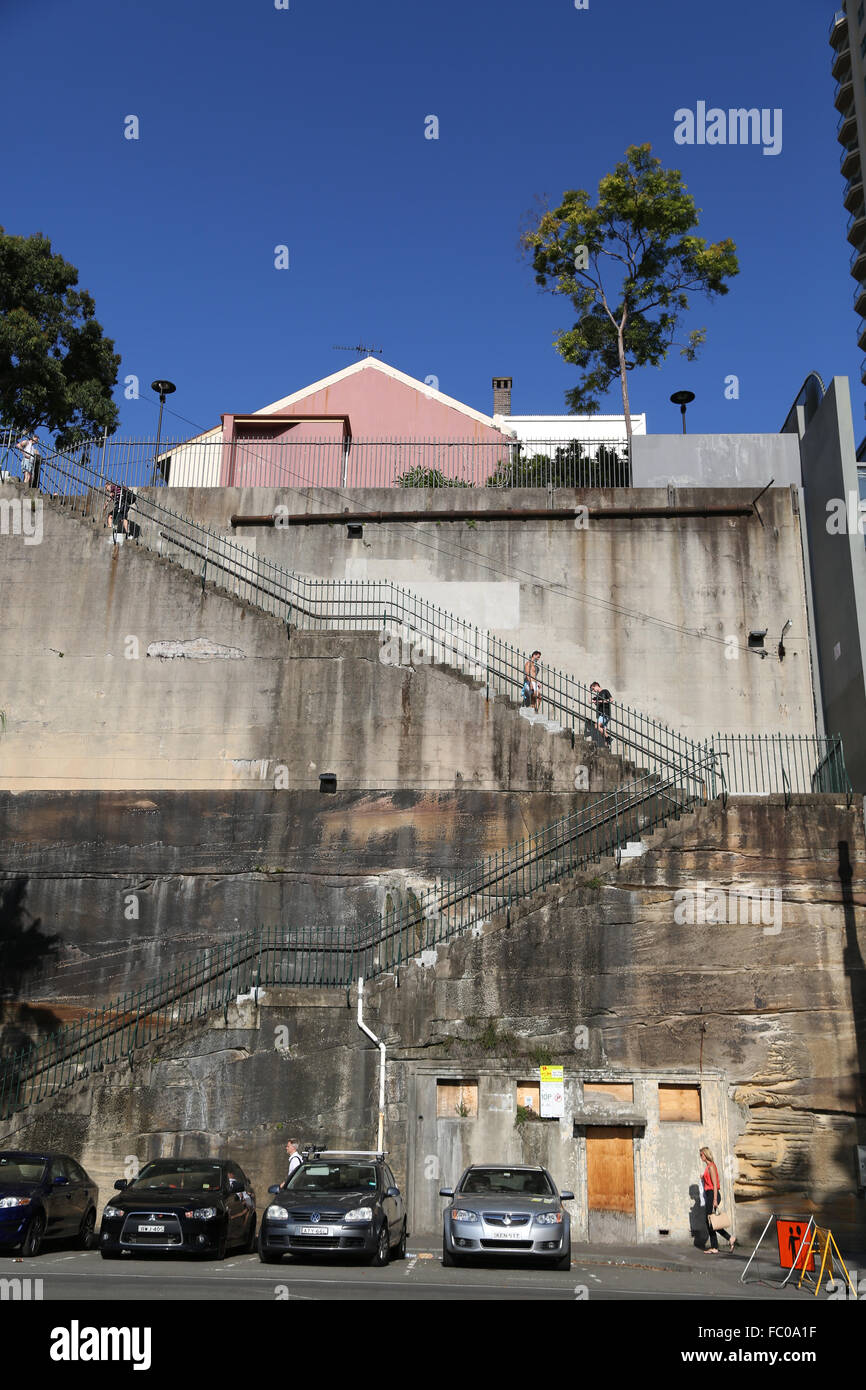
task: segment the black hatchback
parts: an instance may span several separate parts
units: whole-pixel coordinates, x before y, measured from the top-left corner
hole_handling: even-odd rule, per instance
[[[208,1159],[165,1159],[148,1162],[134,1181],[118,1180],[114,1187],[120,1194],[104,1207],[98,1244],[103,1259],[115,1259],[125,1252],[194,1253],[222,1258],[231,1246],[248,1252],[254,1248],[256,1225],[255,1195],[248,1177],[234,1160]]]
[[[385,1266],[391,1257],[406,1257],[407,1223],[404,1201],[383,1153],[328,1151],[315,1153],[293,1173],[285,1188],[268,1188],[275,1198],[263,1213],[259,1239],[259,1257],[265,1263],[278,1263],[283,1255],[342,1254],[366,1257],[375,1265]]]

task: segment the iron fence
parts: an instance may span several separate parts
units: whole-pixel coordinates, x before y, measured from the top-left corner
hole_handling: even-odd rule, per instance
[[[94,1013],[60,1029],[42,1041],[4,1050],[0,1062],[0,1118],[10,1115],[114,1063],[133,1060],[135,1051],[220,1008],[225,1011],[237,996],[251,993],[263,983],[328,987],[351,984],[353,960],[350,950],[333,934],[316,929],[274,928],[249,932],[206,950],[200,956],[139,990],[129,992]]]
[[[153,487],[182,488],[219,486],[301,488],[447,488],[572,488],[627,487],[632,485],[627,441],[610,438],[564,441],[464,441],[339,439],[277,440],[267,436],[231,441],[206,436],[199,439],[170,441],[101,439],[86,441],[62,454],[69,465],[82,465],[102,478],[134,488]],[[8,429],[0,433],[0,467],[20,474],[21,456],[16,446],[20,437]],[[44,442],[40,453],[47,462],[56,456],[56,451]]]

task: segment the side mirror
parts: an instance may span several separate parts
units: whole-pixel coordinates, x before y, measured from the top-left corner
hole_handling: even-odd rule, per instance
[[[53,1180],[54,1185],[68,1185],[69,1181],[67,1177],[61,1175],[57,1175]]]
[[[563,1201],[574,1200],[574,1193],[570,1191],[566,1190],[561,1192],[560,1193],[560,1200]]]
[[[238,1179],[234,1178],[229,1181],[229,1189],[231,1193],[240,1193],[245,1190],[243,1182]]]
[[[269,1194],[278,1194],[282,1190],[279,1185],[273,1185],[267,1188]]]
[[[115,1190],[121,1191],[125,1189],[128,1185],[128,1180],[124,1179],[119,1180],[115,1181],[114,1186]]]
[[[394,1198],[400,1196],[400,1191],[399,1187],[392,1186],[387,1189],[386,1196]]]
[[[441,1188],[439,1191],[439,1195],[442,1197],[453,1197],[455,1191],[451,1188]]]

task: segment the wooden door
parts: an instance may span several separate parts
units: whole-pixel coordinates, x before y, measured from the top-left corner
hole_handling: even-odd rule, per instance
[[[598,1126],[586,1128],[587,1182],[587,1200],[590,1240],[618,1239],[634,1241],[635,1237],[635,1199],[633,1131],[630,1127]]]

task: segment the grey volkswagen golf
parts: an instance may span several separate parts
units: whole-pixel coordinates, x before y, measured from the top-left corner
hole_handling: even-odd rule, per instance
[[[549,1172],[540,1166],[502,1166],[485,1164],[468,1166],[455,1189],[441,1188],[440,1196],[451,1198],[444,1214],[443,1239],[443,1265],[452,1266],[474,1257],[503,1254],[541,1261],[563,1270],[570,1269],[571,1257],[570,1217],[561,1204],[574,1198],[571,1191],[558,1191]]]

